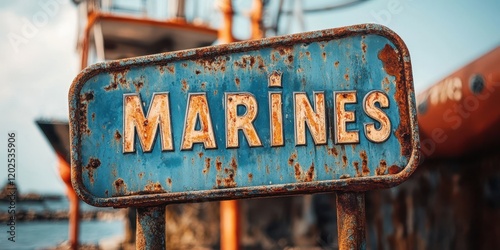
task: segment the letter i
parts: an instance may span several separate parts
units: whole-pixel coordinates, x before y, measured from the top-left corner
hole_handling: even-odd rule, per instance
[[[283,123],[282,100],[282,91],[270,91],[269,94],[270,119],[270,130],[271,134],[270,138],[271,142],[271,146],[284,146],[283,129]],[[268,79],[268,87],[282,87],[282,72],[274,70],[269,76]]]

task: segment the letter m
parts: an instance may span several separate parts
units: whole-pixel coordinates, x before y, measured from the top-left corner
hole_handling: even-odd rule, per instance
[[[144,115],[141,98],[138,94],[124,94],[123,103],[124,101],[124,123],[123,128],[124,132],[123,143],[123,152],[126,153],[135,152],[135,134],[137,133],[143,152],[151,152],[156,136],[158,129],[160,130],[161,145],[162,151],[173,150],[173,145],[168,91],[165,93],[154,93],[146,117]]]

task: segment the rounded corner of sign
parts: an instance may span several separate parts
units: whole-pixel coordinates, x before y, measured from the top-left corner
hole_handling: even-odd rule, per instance
[[[69,95],[70,101],[73,97],[75,99],[73,100],[78,100],[78,96],[80,91],[82,88],[88,81],[90,79],[107,68],[107,62],[101,62],[99,63],[93,64],[89,66],[88,66],[79,72],[77,76],[73,79],[72,83],[69,89]]]
[[[366,24],[361,24],[362,30],[366,31],[369,33],[373,34],[377,34],[383,37],[388,39],[398,50],[402,52],[401,55],[402,58],[405,63],[409,63],[410,61],[410,55],[409,50],[406,44],[402,38],[395,31],[388,27],[384,25],[376,23],[364,23]],[[407,57],[409,59],[404,59]]]
[[[95,196],[88,192],[84,186],[82,186],[81,179],[77,179],[76,182],[72,183],[73,187],[73,188],[79,199],[90,205],[95,206],[99,206],[98,202],[96,200],[99,198]]]
[[[402,168],[400,172],[393,176],[394,184],[393,182],[394,186],[398,185],[407,180],[408,180],[418,167],[419,166],[420,158],[420,152],[419,147],[414,147],[411,154],[408,162],[404,168]]]
[[[71,181],[72,187],[76,194],[79,199],[90,205],[100,207],[99,203],[96,201],[101,198],[96,196],[95,196],[87,190],[83,182],[81,174],[78,170],[74,169],[72,165],[71,172]]]

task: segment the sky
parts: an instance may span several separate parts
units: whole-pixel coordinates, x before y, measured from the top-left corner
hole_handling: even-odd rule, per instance
[[[77,47],[77,9],[71,0],[21,0],[19,1],[0,1],[0,115],[0,187],[7,181],[7,137],[9,132],[16,131],[17,153],[16,180],[21,193],[31,192],[46,193],[64,193],[64,188],[57,171],[57,159],[51,147],[35,123],[36,119],[68,120],[68,104],[67,97],[70,84],[80,69]],[[416,92],[420,92],[474,59],[500,45],[500,1],[494,0],[473,1],[467,0],[372,0],[355,6],[338,10],[304,15],[304,27],[296,20],[288,20],[285,16],[282,25],[293,33],[304,31],[332,28],[363,23],[377,23],[385,25],[396,32],[405,42],[410,51]],[[235,35],[240,38],[249,37],[248,22],[239,17],[234,27]],[[303,1],[303,8],[315,8],[329,1]],[[246,5],[242,0],[235,0],[236,5]]]

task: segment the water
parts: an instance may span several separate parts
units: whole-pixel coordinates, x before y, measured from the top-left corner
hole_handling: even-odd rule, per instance
[[[34,221],[30,222],[20,222],[16,223],[16,242],[12,242],[7,239],[9,236],[5,229],[7,226],[2,225],[0,232],[0,249],[24,249],[41,249],[55,246],[67,240],[68,238],[68,221]],[[80,242],[96,244],[103,239],[124,235],[124,222],[120,220],[115,220],[113,221],[82,221],[80,225]]]
[[[1,221],[0,228],[0,250],[6,249],[40,249],[54,247],[68,239],[68,220],[63,220],[59,221],[16,221],[16,232],[15,243],[8,240],[10,236],[8,232],[8,228],[5,221]],[[91,244],[97,244],[101,239],[114,238],[124,235],[124,221],[120,220],[106,220],[104,221],[81,221],[79,239],[80,243]],[[16,207],[16,212],[25,211],[34,211],[38,212],[47,211],[68,211],[69,205],[67,199],[63,198],[59,200],[49,200],[37,202],[27,201],[17,202]],[[82,202],[80,205],[80,211],[106,210],[102,208],[96,208],[88,205]],[[0,201],[0,213],[7,213],[8,204],[4,201]]]
[[[69,207],[69,201],[64,197],[60,198],[62,199],[56,200],[30,201],[17,201],[16,206],[16,211],[34,211],[38,212],[47,210],[52,211],[68,211]],[[80,202],[80,211],[90,211],[101,210],[104,208],[99,208],[93,207],[83,202]],[[8,204],[5,200],[0,200],[0,209],[7,210]],[[1,213],[5,211],[0,211]]]

